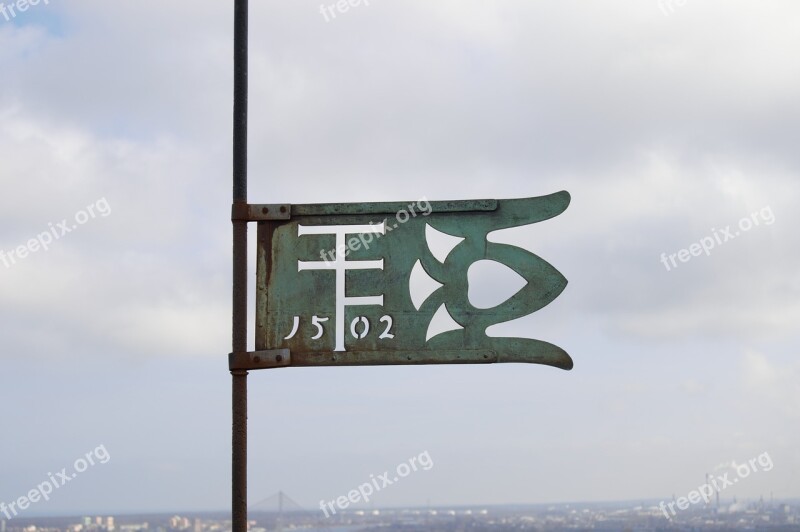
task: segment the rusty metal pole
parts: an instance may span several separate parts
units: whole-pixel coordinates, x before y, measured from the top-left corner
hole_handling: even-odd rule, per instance
[[[235,0],[234,15],[234,88],[233,133],[233,204],[247,205],[247,124],[248,108],[248,0]],[[232,374],[232,532],[247,532],[247,370],[233,370]],[[238,220],[233,222],[232,350],[234,354],[247,352],[247,221]]]

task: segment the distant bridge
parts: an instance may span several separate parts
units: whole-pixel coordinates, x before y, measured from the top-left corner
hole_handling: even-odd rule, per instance
[[[285,512],[306,512],[311,511],[299,504],[282,491],[278,492],[254,504],[248,504],[248,511],[271,512],[281,514]]]

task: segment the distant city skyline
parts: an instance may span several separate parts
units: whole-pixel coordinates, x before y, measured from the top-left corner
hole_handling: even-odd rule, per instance
[[[314,511],[291,511],[251,512],[249,531],[265,532],[287,528],[313,532],[319,530],[393,530],[396,526],[403,530],[437,531],[471,529],[492,531],[509,530],[568,530],[577,527],[606,530],[633,527],[643,530],[655,530],[667,527],[672,530],[718,530],[723,526],[729,530],[751,530],[754,525],[765,530],[800,530],[800,501],[735,502],[718,507],[712,504],[666,519],[655,501],[605,503],[565,503],[553,505],[523,505],[407,508],[362,510],[344,510],[333,519]],[[3,532],[184,532],[228,532],[231,528],[230,514],[206,512],[201,514],[180,514],[109,516],[85,516],[79,519],[66,517],[31,519],[6,529],[6,521],[0,522]]]

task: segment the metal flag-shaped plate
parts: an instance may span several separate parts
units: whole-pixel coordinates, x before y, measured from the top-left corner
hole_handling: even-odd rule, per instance
[[[540,222],[561,214],[567,207],[571,197],[564,191],[547,196],[521,199],[430,202],[426,200],[393,203],[262,206],[262,212],[277,211],[281,213],[258,223],[255,367],[324,366],[516,362],[544,364],[571,370],[573,362],[564,349],[535,339],[488,337],[486,331],[489,326],[529,315],[553,301],[564,289],[568,281],[541,257],[519,247],[491,242],[486,237],[493,231]],[[475,307],[469,298],[468,271],[472,264],[485,260],[500,262],[518,274],[527,284],[504,302],[490,309]]]

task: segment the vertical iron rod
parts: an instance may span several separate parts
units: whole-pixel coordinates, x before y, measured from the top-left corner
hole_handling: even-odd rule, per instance
[[[234,88],[233,131],[233,203],[247,204],[247,145],[248,83],[248,0],[235,0],[234,13]],[[247,371],[232,371],[232,532],[247,532],[247,510]],[[232,301],[232,349],[234,353],[247,352],[247,221],[233,221],[233,278]]]
[[[233,198],[235,202],[247,203],[247,151],[248,109],[248,0],[235,0],[234,29],[234,117]]]

